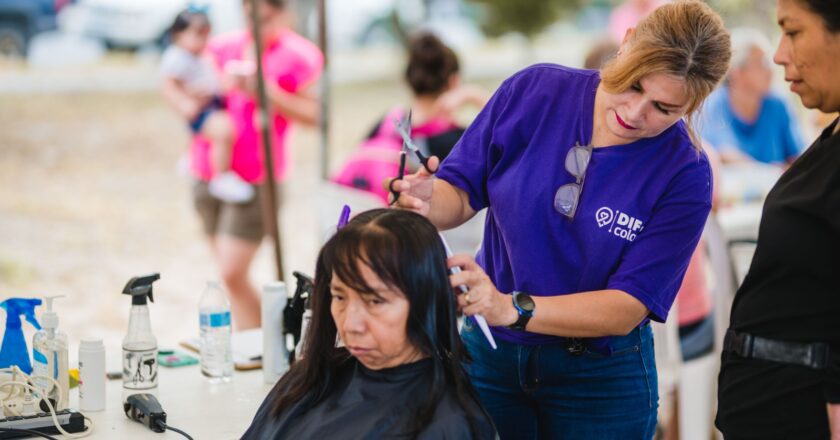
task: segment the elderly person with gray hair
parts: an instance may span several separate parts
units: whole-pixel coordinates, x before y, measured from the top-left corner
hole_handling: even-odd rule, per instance
[[[732,55],[730,68],[723,86],[714,92],[707,100],[702,111],[702,119],[699,126],[702,137],[720,153],[723,162],[736,162],[755,161],[774,164],[786,164],[792,162],[801,152],[804,146],[803,136],[797,121],[786,101],[771,90],[771,44],[762,33],[755,29],[741,28],[732,31]]]

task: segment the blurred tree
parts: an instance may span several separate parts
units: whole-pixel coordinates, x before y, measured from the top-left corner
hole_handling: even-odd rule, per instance
[[[482,22],[482,28],[488,36],[498,36],[510,32],[520,33],[530,41],[549,26],[554,23],[566,12],[574,10],[584,2],[581,0],[469,0],[482,6],[484,10]]]

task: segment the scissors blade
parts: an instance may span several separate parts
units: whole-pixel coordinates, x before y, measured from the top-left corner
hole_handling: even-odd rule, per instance
[[[410,108],[408,115],[401,120],[394,120],[397,129],[403,141],[403,147],[413,152],[419,151],[419,149],[413,142],[411,135],[411,125],[412,111]]]

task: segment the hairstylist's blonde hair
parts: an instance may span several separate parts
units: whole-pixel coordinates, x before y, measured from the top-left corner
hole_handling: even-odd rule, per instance
[[[688,130],[696,149],[700,146],[689,119],[727,73],[731,55],[730,36],[720,16],[704,3],[696,0],[679,0],[660,7],[640,22],[622,48],[623,54],[602,69],[602,83],[605,90],[611,93],[623,93],[647,75],[660,73],[670,75],[685,80],[689,101],[686,113]]]

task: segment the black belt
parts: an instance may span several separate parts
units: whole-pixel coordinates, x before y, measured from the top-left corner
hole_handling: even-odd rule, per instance
[[[809,343],[782,341],[737,332],[728,328],[724,341],[723,350],[744,357],[804,366],[816,369],[825,369],[829,363],[830,349],[826,343]]]

